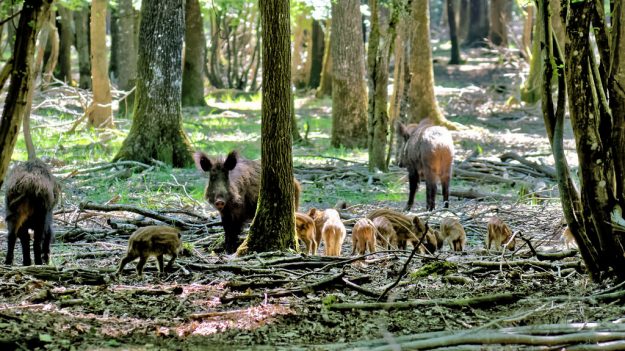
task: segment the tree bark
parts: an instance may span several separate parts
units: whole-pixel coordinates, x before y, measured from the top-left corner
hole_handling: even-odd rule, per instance
[[[135,44],[135,11],[131,0],[119,0],[117,12],[118,41],[117,66],[118,77],[117,77],[119,89],[126,91],[132,90],[135,85],[137,74],[137,48]],[[131,110],[134,104],[134,91],[119,101],[119,114],[124,114]]]
[[[489,36],[491,43],[497,46],[506,47],[508,46],[508,26],[511,18],[512,2],[508,0],[491,0],[490,11],[490,32]]]
[[[488,0],[471,0],[471,4],[469,6],[469,19],[467,36],[463,44],[468,47],[478,47],[487,45],[485,39],[488,38],[489,32]]]
[[[447,13],[449,28],[450,37],[451,45],[451,55],[449,63],[451,65],[456,65],[461,63],[459,45],[458,41],[457,28],[456,16],[455,7],[455,0],[447,0]]]
[[[210,12],[210,54],[207,72],[207,74],[210,84],[216,88],[221,89],[225,87],[222,77],[222,73],[220,61],[222,59],[221,46],[221,13],[216,9]]]
[[[182,83],[182,106],[207,106],[204,96],[204,63],[206,58],[205,49],[205,41],[203,21],[200,6],[199,0],[186,0],[185,11],[186,9],[185,28],[185,46],[184,65]]]
[[[56,24],[56,11],[51,9],[50,15],[45,25],[49,26],[48,27],[49,38],[48,39],[50,43],[50,54],[48,55],[43,74],[43,80],[42,89],[44,89],[49,85],[52,80],[54,71],[58,62],[59,50],[59,36]]]
[[[301,89],[305,87],[309,81],[310,67],[310,56],[309,52],[310,44],[310,35],[312,28],[312,19],[309,13],[302,10],[295,20],[294,33],[292,60],[292,77],[293,83],[296,88]]]
[[[112,100],[108,73],[106,39],[106,16],[107,0],[92,0],[92,7],[90,27],[91,39],[91,52],[93,95],[92,108],[88,117],[88,125],[97,128],[113,128],[114,124],[112,114],[111,104]]]
[[[537,19],[534,24],[533,38],[531,50],[530,69],[527,77],[523,83],[520,90],[520,96],[522,101],[528,104],[533,104],[537,102],[541,99],[541,87],[543,76],[543,61],[541,57],[541,41],[543,41],[545,28],[542,20],[543,12],[542,7],[538,7],[536,17]]]
[[[119,18],[118,13],[119,11],[117,7],[113,8],[108,8],[110,21],[109,23],[110,35],[110,58],[108,62],[108,72],[110,80],[116,85],[118,80],[119,75],[118,68],[119,67],[118,58],[121,49],[119,43]]]
[[[11,74],[11,81],[7,93],[0,123],[0,188],[3,182],[19,132],[19,127],[22,122],[23,115],[26,109],[27,97],[32,88],[33,78],[32,74],[37,31],[45,20],[44,16],[51,4],[51,0],[25,0],[22,8],[15,40],[12,59],[13,67]]]
[[[533,26],[532,24],[534,20],[535,6],[533,3],[529,3],[525,8],[523,32],[522,31],[521,45],[522,47],[520,49],[525,59],[529,62],[532,56],[531,54],[532,40],[532,30]]]
[[[459,17],[459,41],[464,43],[467,37],[469,31],[470,21],[470,10],[471,6],[470,4],[470,0],[460,0]]]
[[[411,10],[412,26],[412,33],[410,49],[410,79],[408,99],[408,115],[411,123],[416,123],[425,118],[429,118],[433,120],[435,124],[442,125],[450,129],[455,129],[454,125],[446,120],[438,106],[434,90],[434,80],[431,48],[430,44],[429,11],[429,1],[413,1]]]
[[[292,102],[291,94],[290,19],[289,0],[261,0],[259,4],[261,16],[262,40],[263,45],[262,52],[262,115],[261,138],[261,186],[256,215],[250,228],[249,236],[238,252],[248,251],[255,252],[282,250],[296,247],[295,234],[295,214],[293,173],[290,111]]]
[[[319,87],[321,79],[321,74],[323,65],[324,51],[325,46],[324,31],[322,26],[320,20],[313,19],[312,24],[312,35],[311,62],[310,77],[308,85],[309,88],[315,89]]]
[[[134,160],[146,163],[156,159],[177,167],[184,167],[191,164],[191,146],[182,128],[181,103],[182,49],[184,33],[184,25],[183,0],[147,0],[142,2],[142,17],[139,36],[138,70],[133,121],[130,131],[114,161],[122,159]]]
[[[332,38],[331,35],[331,19],[327,19],[325,27],[326,28],[325,32],[324,52],[320,83],[316,93],[316,97],[319,98],[333,94],[332,93],[332,66],[331,43]]]
[[[363,38],[360,8],[360,2],[355,0],[338,0],[332,2],[332,33],[331,52],[333,64],[332,69],[332,131],[331,144],[335,147],[343,146],[349,148],[366,146],[367,140],[367,98],[364,77],[365,71]]]
[[[71,47],[74,40],[74,35],[71,24],[72,22],[72,18],[71,11],[63,5],[58,5],[58,11],[61,18],[60,35],[59,62],[59,70],[58,79],[59,79],[71,85],[72,84],[71,69],[72,71],[71,62]]]
[[[78,54],[79,74],[79,87],[83,89],[91,89],[91,68],[90,59],[89,36],[89,19],[90,9],[88,4],[85,4],[74,12],[74,20],[76,36],[76,49]]]

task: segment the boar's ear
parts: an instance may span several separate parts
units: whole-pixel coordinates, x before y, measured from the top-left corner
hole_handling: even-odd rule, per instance
[[[209,172],[211,170],[212,166],[211,162],[208,156],[202,152],[197,151],[199,152],[194,153],[193,157],[197,168],[205,172]]]
[[[396,126],[397,132],[405,141],[409,138],[410,135],[406,126],[400,122],[397,122]]]
[[[236,166],[238,157],[238,152],[234,150],[227,155],[225,162],[224,160],[224,168],[229,171],[233,170]]]

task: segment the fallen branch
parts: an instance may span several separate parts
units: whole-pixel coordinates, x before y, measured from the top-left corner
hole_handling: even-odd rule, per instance
[[[26,266],[28,267],[10,268],[3,268],[13,274],[29,275],[41,280],[50,281],[61,282],[65,284],[92,285],[102,285],[107,283],[110,279],[107,273],[113,273],[114,270],[98,270],[100,271],[81,269],[61,269],[50,266]]]
[[[84,211],[85,210],[94,210],[107,212],[114,211],[123,211],[136,213],[144,216],[159,220],[168,224],[177,226],[182,227],[189,227],[204,226],[204,224],[199,225],[197,224],[190,224],[179,219],[161,214],[155,211],[150,210],[130,205],[117,204],[113,205],[103,205],[95,204],[90,202],[80,203],[80,209]]]
[[[581,261],[563,262],[558,264],[554,264],[547,262],[538,261],[530,260],[519,260],[517,261],[507,261],[502,265],[509,267],[521,267],[526,268],[539,267],[545,269],[555,270],[567,268],[574,268],[578,270],[582,270],[583,266]],[[467,263],[468,265],[496,270],[500,270],[501,262],[481,261],[472,261]]]
[[[356,309],[360,310],[395,309],[408,309],[420,306],[427,306],[432,305],[450,307],[478,307],[484,305],[499,305],[515,303],[522,297],[520,294],[510,293],[502,293],[500,294],[481,296],[471,298],[451,299],[412,300],[408,301],[392,302],[358,303],[339,303],[328,306],[329,310],[349,310]]]
[[[503,162],[505,162],[511,159],[515,160],[522,164],[527,166],[543,174],[552,179],[556,179],[556,172],[554,168],[544,165],[539,164],[535,162],[527,160],[527,159],[514,152],[508,152],[501,155],[500,158]]]

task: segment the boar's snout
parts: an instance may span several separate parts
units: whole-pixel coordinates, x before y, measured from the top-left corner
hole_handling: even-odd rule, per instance
[[[225,207],[225,201],[223,199],[219,198],[215,200],[213,204],[216,209],[220,211]]]

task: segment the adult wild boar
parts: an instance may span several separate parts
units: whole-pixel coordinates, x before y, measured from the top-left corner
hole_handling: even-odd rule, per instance
[[[248,160],[239,155],[237,151],[231,151],[225,158],[221,157],[212,158],[201,152],[195,152],[194,157],[197,168],[209,174],[209,179],[205,192],[205,198],[219,211],[225,233],[225,249],[227,253],[234,253],[239,245],[238,238],[242,231],[244,225],[252,220],[256,211],[260,187],[261,164],[259,160]],[[299,183],[294,179],[295,191],[294,198],[296,211],[298,207],[300,188]]]
[[[49,263],[50,245],[54,238],[52,227],[53,209],[59,199],[61,189],[59,184],[43,161],[36,159],[17,165],[13,170],[7,180],[6,195],[6,220],[8,232],[8,249],[5,264],[10,266],[13,262],[16,239],[19,238],[21,243],[23,256],[23,265],[27,266],[31,264],[30,249],[30,241],[29,228],[34,232],[33,252],[35,264],[39,265]]]
[[[409,175],[409,198],[405,210],[409,211],[412,207],[415,194],[418,189],[420,179],[424,177],[426,184],[426,194],[427,202],[426,209],[430,211],[435,208],[435,201],[437,182],[441,182],[444,203],[444,207],[449,207],[449,185],[451,178],[454,153],[453,141],[450,133],[446,128],[434,125],[430,119],[424,119],[418,124],[404,125],[398,122],[398,133],[404,140],[404,148],[400,155],[399,167],[407,167]]]

